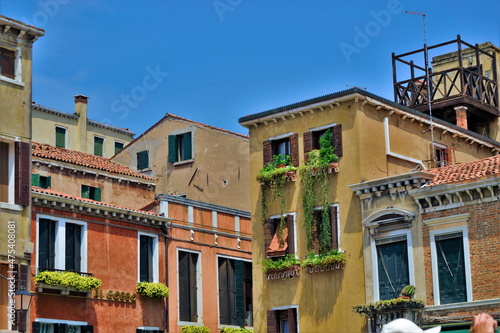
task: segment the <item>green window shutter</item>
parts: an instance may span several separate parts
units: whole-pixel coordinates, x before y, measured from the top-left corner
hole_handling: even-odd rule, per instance
[[[97,187],[96,186],[93,200],[97,201],[101,201],[101,188]]]
[[[103,149],[104,139],[99,137],[94,137],[94,155],[101,156],[103,156]]]
[[[137,169],[140,170],[145,169],[149,167],[149,155],[148,151],[142,151],[138,153],[137,154]]]
[[[441,304],[458,303],[467,301],[467,292],[465,276],[464,246],[462,233],[458,231],[458,233],[436,236],[436,245],[439,285],[439,295]]]
[[[60,147],[65,148],[66,146],[66,128],[56,127],[56,147]]]
[[[117,154],[120,150],[124,148],[124,144],[120,142],[115,142],[114,153]]]
[[[36,187],[40,186],[40,175],[38,174],[32,174],[32,186],[38,186]]]
[[[376,246],[378,258],[379,294],[381,301],[398,297],[399,293],[403,287],[409,284],[409,276],[407,244],[406,237],[396,236],[395,237],[380,241]]]
[[[168,138],[168,162],[173,163],[177,162],[178,161],[177,156],[177,136],[175,135],[169,135]]]
[[[183,153],[182,151],[183,156],[183,160],[187,160],[192,159],[192,134],[191,132],[187,132],[182,135],[182,139],[183,143],[182,142],[183,148]]]
[[[86,185],[82,185],[81,190],[82,188],[82,198],[86,198],[89,199],[90,197],[90,187]]]
[[[236,308],[236,325],[242,327],[245,325],[245,315],[244,282],[244,262],[239,260],[235,260],[235,296],[236,300],[235,304]]]
[[[46,177],[45,188],[51,188],[51,176],[47,176],[49,177]]]

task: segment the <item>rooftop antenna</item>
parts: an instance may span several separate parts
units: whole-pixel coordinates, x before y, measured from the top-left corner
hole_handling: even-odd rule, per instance
[[[427,96],[429,115],[430,122],[430,126],[431,142],[433,148],[434,146],[434,140],[433,119],[432,115],[431,94],[431,86],[429,70],[428,59],[428,51],[426,37],[426,13],[421,13],[409,11],[405,11],[405,13],[423,16],[423,21],[424,43],[424,55],[425,67],[427,87]],[[434,160],[434,148],[433,149],[431,158]]]

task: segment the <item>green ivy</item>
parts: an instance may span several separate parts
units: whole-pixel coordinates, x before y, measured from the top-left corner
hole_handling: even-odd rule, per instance
[[[282,270],[290,267],[295,265],[299,265],[301,261],[291,254],[288,254],[287,256],[281,257],[277,259],[272,259],[270,258],[263,260],[262,265],[262,271],[267,272],[271,270]]]
[[[156,297],[161,298],[168,297],[169,293],[169,290],[167,286],[161,283],[152,283],[143,281],[138,283],[137,284],[136,288],[136,292],[142,295],[150,297]]]
[[[181,333],[210,333],[210,329],[209,328],[205,326],[188,325],[183,327],[182,326]]]
[[[344,253],[337,250],[332,250],[327,253],[315,255],[313,252],[309,253],[308,258],[302,261],[301,266],[306,267],[318,267],[316,266],[322,267],[327,266],[333,264],[341,264],[345,263],[345,257]]]
[[[66,287],[71,287],[77,290],[90,290],[99,288],[102,284],[101,280],[93,277],[87,276],[82,276],[74,272],[45,271],[42,271],[35,276],[35,282],[44,283],[52,286],[59,285]]]
[[[374,312],[382,312],[391,309],[395,307],[410,307],[417,308],[421,311],[423,311],[424,305],[424,301],[416,299],[393,298],[395,299],[383,300],[374,303],[370,303],[353,306],[353,311],[362,315],[368,315]]]
[[[229,327],[224,327],[223,329],[222,327],[221,333],[251,333],[255,332],[251,329],[248,329],[243,327],[239,328]]]

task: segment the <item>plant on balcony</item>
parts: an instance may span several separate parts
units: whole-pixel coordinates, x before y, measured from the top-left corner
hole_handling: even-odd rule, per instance
[[[315,253],[311,252],[306,259],[302,261],[301,266],[305,268],[310,268],[319,267],[324,268],[333,265],[345,264],[345,257],[344,253],[337,250],[332,250],[324,254],[320,254],[316,255]]]
[[[221,329],[221,333],[251,333],[255,332],[251,329],[249,329],[242,327],[238,328],[232,327],[225,327]]]
[[[286,174],[290,172],[294,172],[297,168],[291,165],[291,159],[289,155],[278,154],[273,156],[271,161],[262,168],[257,175],[257,179],[261,184],[261,213],[262,223],[264,223],[267,218],[267,211],[269,203],[267,196],[267,189],[270,187],[273,201],[278,198],[280,203],[280,222],[279,235],[281,240],[283,235],[283,230],[285,226],[285,194],[284,192],[286,180]]]
[[[187,325],[188,326],[183,326],[181,330],[181,333],[210,333],[210,329],[209,328],[205,326]]]
[[[287,256],[281,257],[277,259],[273,259],[269,258],[264,260],[262,263],[262,270],[266,273],[270,271],[275,271],[284,270],[289,268],[300,264],[300,260],[296,258],[293,254],[288,254]]]
[[[307,244],[308,250],[312,250],[314,239],[313,231],[314,217],[314,209],[316,202],[320,200],[323,207],[322,219],[320,228],[321,232],[319,236],[319,250],[320,254],[325,254],[330,250],[331,238],[329,215],[328,213],[330,208],[328,198],[328,172],[331,163],[338,161],[338,156],[334,153],[334,149],[332,144],[333,138],[331,129],[328,129],[320,138],[320,149],[309,152],[309,160],[303,165],[299,169],[301,189],[301,195],[304,217],[304,222],[307,238]]]
[[[161,283],[153,283],[144,281],[142,282],[138,282],[136,288],[136,292],[144,296],[161,298],[168,297],[169,293],[169,289],[168,288],[165,284]]]
[[[415,292],[415,286],[411,285],[406,285],[401,291],[399,297],[401,298],[405,298],[410,299],[414,296]]]
[[[353,306],[353,311],[361,315],[367,316],[377,312],[383,312],[392,310],[397,309],[408,308],[412,308],[416,309],[422,313],[424,306],[424,301],[417,299],[394,298],[394,299],[385,300],[381,300],[377,302],[364,304]]]
[[[86,290],[90,290],[99,288],[102,284],[101,280],[93,277],[87,276],[81,276],[80,274],[73,272],[47,271],[42,271],[35,276],[35,282],[40,283],[44,283],[48,285],[53,286],[59,285],[65,287],[70,287],[75,289],[79,291]]]

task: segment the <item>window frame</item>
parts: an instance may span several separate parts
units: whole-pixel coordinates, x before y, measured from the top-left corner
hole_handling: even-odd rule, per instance
[[[39,174],[32,174],[32,186],[35,186],[40,187],[46,189],[50,189],[51,187],[51,176],[46,176]],[[44,180],[44,186],[42,186],[42,180]]]
[[[0,207],[4,207],[8,205],[15,205],[15,199],[14,201],[15,195],[15,152],[14,141],[7,140],[3,138],[0,138],[0,143],[7,144],[7,153],[6,170],[7,192],[6,190],[7,201],[0,201],[1,206]],[[1,164],[5,162],[0,161]]]
[[[38,214],[36,217],[36,269],[40,268],[39,262],[40,240],[40,228],[39,224],[41,219],[47,219],[55,222],[55,233],[54,250],[55,254],[54,263],[54,269],[61,270],[66,270],[66,224],[74,224],[82,226],[81,241],[81,257],[80,268],[83,273],[87,272],[88,258],[88,226],[87,222],[62,218],[50,215]]]
[[[136,153],[137,165],[137,170],[139,171],[143,171],[150,170],[149,150],[143,150]],[[146,161],[147,162],[145,167],[142,167],[142,166],[144,162],[143,158],[146,158],[145,162]],[[141,157],[141,156],[145,156],[146,157]]]
[[[279,333],[283,332],[282,323],[282,312],[287,311],[286,319],[289,321],[290,320],[289,315],[289,311],[294,312],[295,318],[294,324],[295,326],[295,332],[298,333],[300,332],[300,320],[299,305],[290,305],[288,306],[282,306],[274,307],[266,312],[266,320],[268,323],[268,332],[269,330],[269,323],[274,321],[275,327],[275,333]],[[270,319],[270,314],[271,312],[274,318]]]
[[[20,46],[11,46],[3,44],[0,44],[0,48],[2,48],[6,50],[13,51],[15,54],[14,67],[14,78],[9,77],[3,74],[1,70],[0,71],[0,79],[1,81],[5,81],[14,84],[19,85],[24,87],[24,83],[22,79],[22,47]]]
[[[168,135],[168,162],[174,165],[178,165],[194,161],[194,131],[190,130]],[[184,146],[189,142],[188,149]],[[187,151],[190,147],[190,152],[188,153]],[[186,138],[189,136],[189,139]]]
[[[147,281],[152,282],[159,283],[159,244],[158,235],[150,233],[144,232],[138,232],[137,237],[138,246],[137,259],[138,266],[137,275],[137,281],[142,282],[140,278],[141,276],[140,268],[141,258],[140,240],[141,236],[149,237],[153,239],[152,247],[152,265],[153,263],[152,272],[152,277],[153,281]]]
[[[333,212],[337,213],[336,214],[335,220],[336,226],[336,240],[337,248],[335,249],[333,245],[334,245],[333,234],[332,237],[331,242],[331,246],[330,250],[337,250],[340,252],[342,252],[340,240],[340,205],[339,203],[333,203],[329,204],[331,214]],[[314,212],[321,211],[323,210],[323,206],[315,206],[313,209]],[[330,216],[330,222],[331,220],[332,216],[331,218]],[[315,222],[318,224],[318,221]],[[330,223],[331,227],[332,223]]]
[[[115,155],[119,152],[125,147],[125,143],[121,141],[115,140],[114,143],[114,153]],[[117,144],[121,145],[121,148],[117,150]]]
[[[93,153],[94,155],[104,157],[104,153],[105,149],[104,150],[105,144],[105,138],[101,136],[95,135],[94,136],[94,140]],[[102,140],[101,145],[101,154],[97,154],[96,149],[96,145],[98,140]]]
[[[68,146],[68,128],[63,126],[57,125],[55,125],[55,143],[54,145],[59,148],[67,148]],[[58,142],[57,137],[57,130],[60,129],[64,130],[64,146],[58,145],[57,142]]]
[[[176,255],[177,275],[176,273],[177,283],[177,290],[180,290],[180,281],[179,274],[180,270],[179,263],[179,252],[186,252],[193,253],[198,255],[196,266],[196,285],[197,289],[196,300],[197,321],[184,321],[180,320],[180,292],[177,293],[177,325],[182,326],[203,323],[203,281],[202,274],[203,276],[202,265],[202,260],[201,255],[203,254],[199,251],[183,248],[177,248]]]
[[[308,131],[303,133],[303,144],[304,156],[307,162],[308,160],[308,153],[313,150],[320,149],[319,144],[319,139],[323,133],[330,129],[332,133],[332,145],[334,150],[334,154],[339,158],[343,156],[342,129],[342,124],[334,123],[329,124],[313,128]],[[318,137],[318,132],[322,132]],[[315,146],[317,143],[317,147]]]
[[[441,305],[439,281],[439,272],[437,258],[437,253],[435,237],[441,235],[451,234],[459,232],[462,232],[464,260],[464,264],[466,288],[466,295],[467,299],[464,303],[473,301],[472,284],[472,279],[468,233],[467,224],[462,226],[452,227],[444,229],[432,230],[430,232],[431,268],[432,266],[432,277],[434,300],[434,305]],[[462,304],[460,303],[446,303],[442,305],[457,304]]]
[[[289,248],[290,250],[290,244],[287,243],[287,248],[286,253],[282,256],[268,256],[267,251],[268,246],[264,249],[265,253],[265,258],[279,258],[287,255],[287,254],[293,254],[297,259],[298,257],[298,248],[297,229],[296,212],[289,212],[284,214],[285,215],[285,219],[287,219],[287,216],[291,216],[292,220],[293,228],[293,249],[292,253],[290,253]],[[282,216],[278,214],[279,215],[272,215],[267,219],[266,220],[265,224],[266,224],[268,220],[279,220]],[[277,228],[271,236],[271,237],[270,244],[277,233],[278,231]],[[264,227],[266,229],[266,225]],[[285,223],[287,223],[286,220]],[[265,239],[265,234],[264,237]]]
[[[87,199],[93,200],[94,201],[101,202],[102,200],[102,188],[100,187],[96,187],[84,184],[82,184],[81,187],[81,197]],[[85,195],[84,188],[88,188],[89,192],[88,198],[86,195],[85,197]],[[91,193],[93,189],[94,194],[92,196]]]
[[[298,137],[298,133],[291,132],[269,138],[263,142],[263,166],[267,165],[272,159],[276,155],[280,155],[275,150],[275,143],[288,139],[290,153],[286,155],[290,157],[291,165],[296,167],[299,166],[299,158]]]
[[[371,235],[370,240],[370,244],[372,264],[373,295],[375,302],[380,300],[379,280],[378,261],[378,254],[376,240],[384,239],[396,236],[406,235],[408,263],[409,284],[415,285],[415,276],[413,255],[412,234],[410,229],[399,229],[375,235]]]

